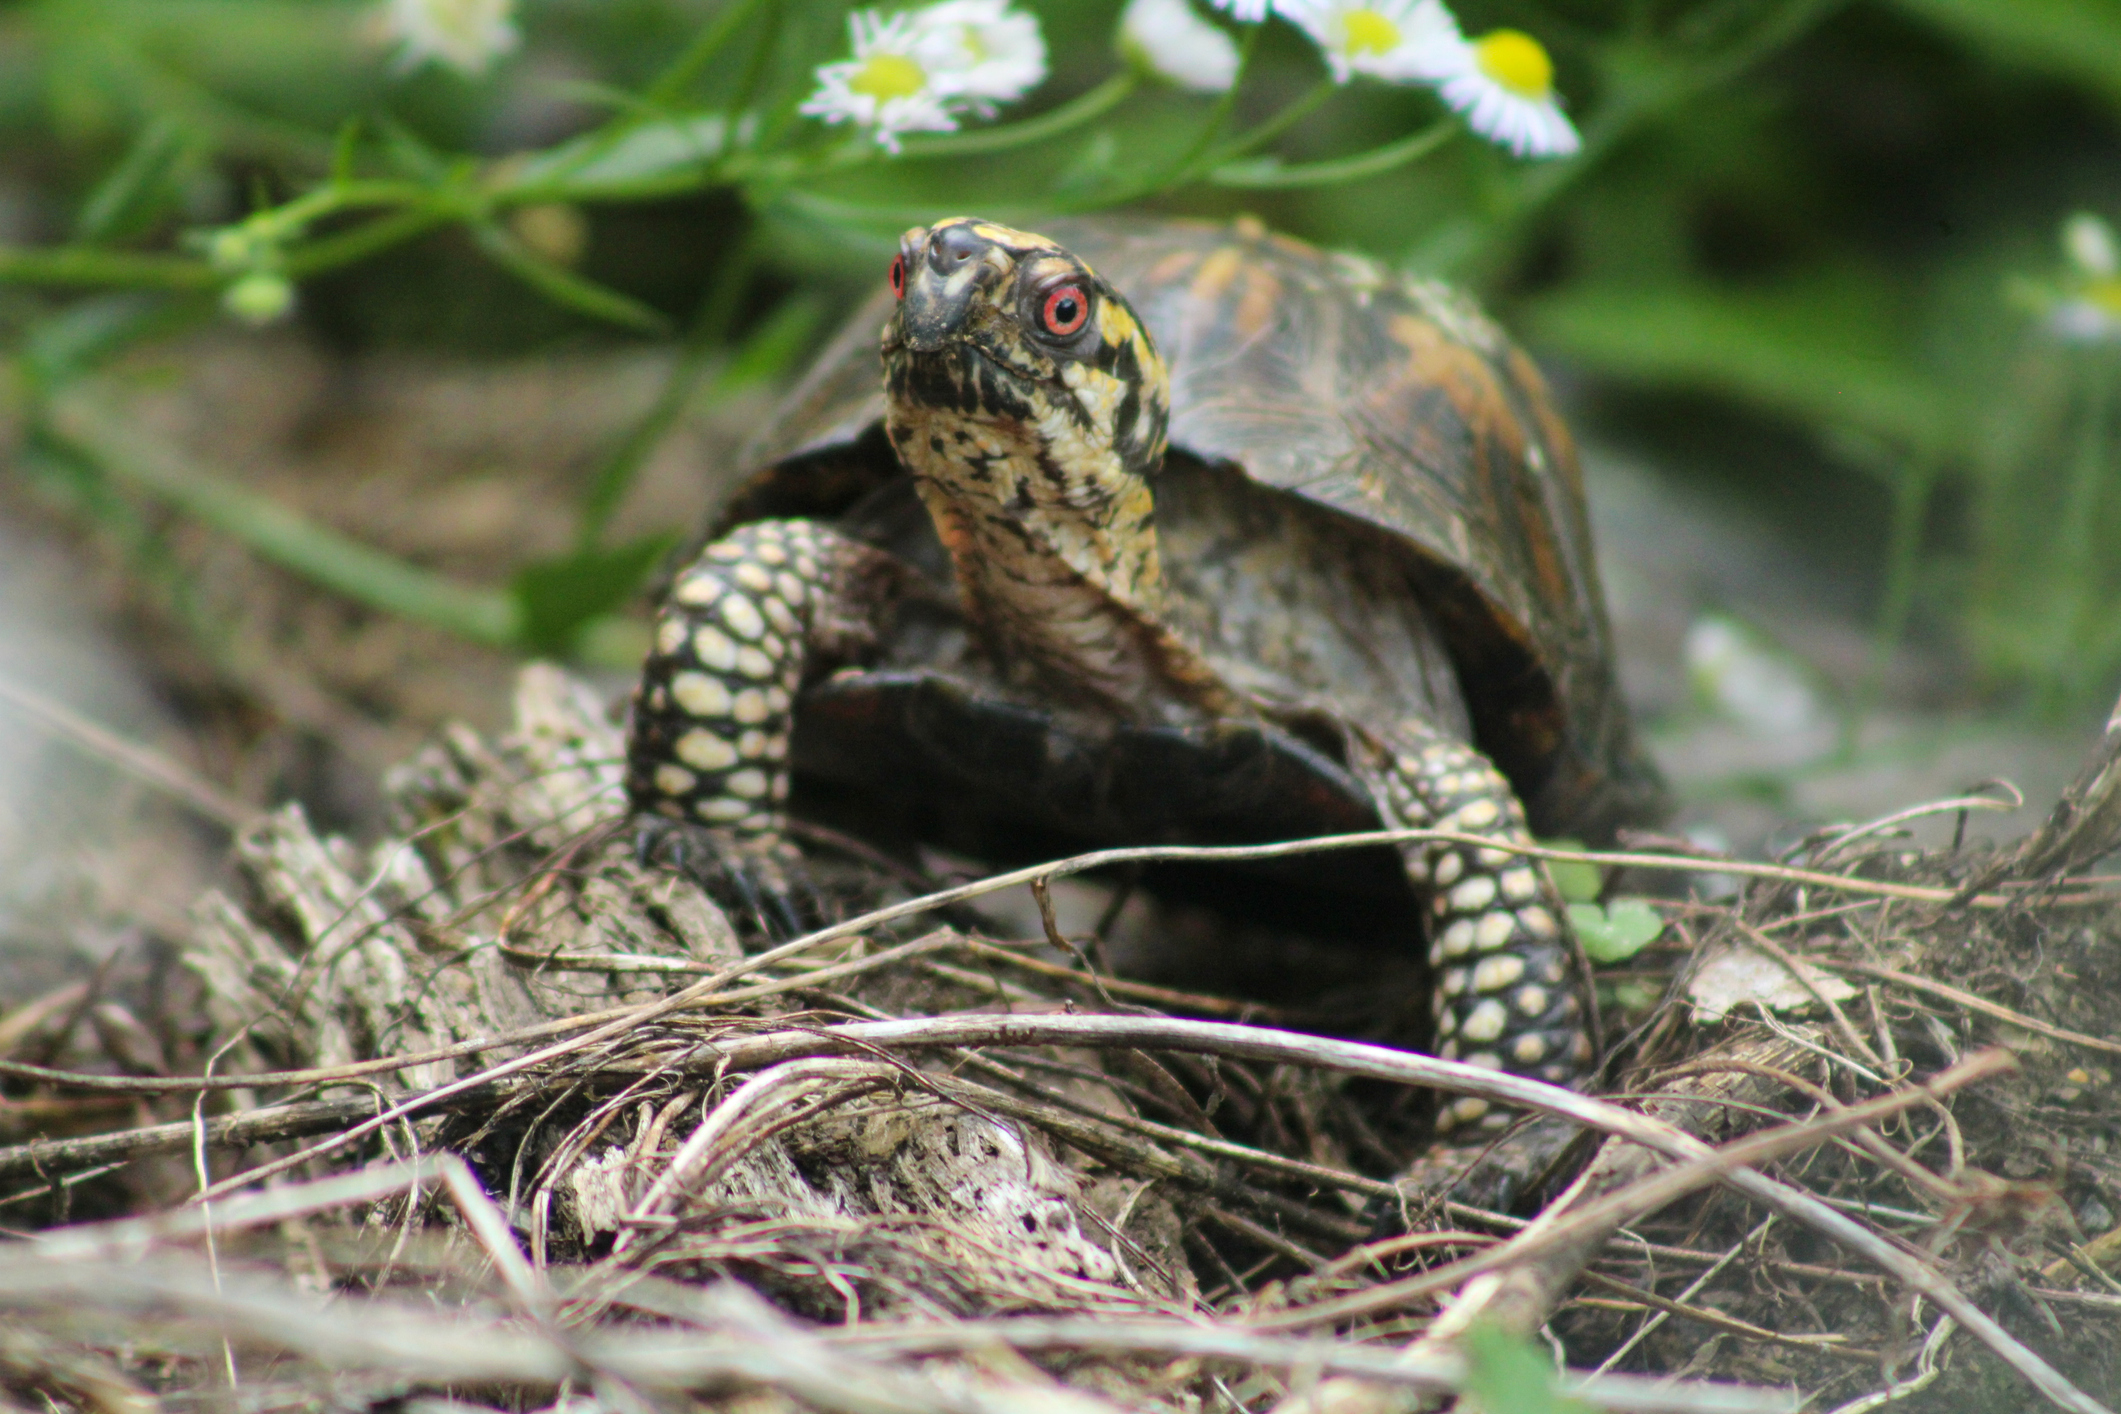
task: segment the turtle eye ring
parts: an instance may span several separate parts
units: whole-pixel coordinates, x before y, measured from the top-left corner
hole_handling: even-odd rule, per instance
[[[895,257],[890,267],[888,279],[891,288],[896,298],[903,300],[905,292],[905,264],[903,255]]]
[[[1067,284],[1056,287],[1046,295],[1040,310],[1040,323],[1045,333],[1056,337],[1067,337],[1079,331],[1087,321],[1090,305],[1089,298],[1079,285]]]

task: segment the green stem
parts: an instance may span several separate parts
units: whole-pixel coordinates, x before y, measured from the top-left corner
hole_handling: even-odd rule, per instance
[[[0,284],[119,287],[189,290],[210,289],[223,278],[205,261],[180,256],[116,251],[92,246],[65,246],[28,249],[0,246]]]
[[[2108,360],[2094,353],[2080,361],[2084,374],[2084,397],[2076,453],[2060,525],[2056,553],[2058,594],[2054,597],[2059,610],[2050,627],[2052,655],[2064,693],[2072,694],[2082,686],[2084,640],[2092,628],[2086,610],[2095,599],[2093,557],[2095,524],[2107,469],[2108,424],[2113,370]]]
[[[302,245],[283,256],[282,271],[293,278],[303,278],[355,262],[416,237],[451,220],[453,215],[424,206],[381,217],[355,228]]]
[[[46,428],[65,451],[246,545],[262,557],[362,603],[490,645],[510,646],[518,634],[517,612],[507,595],[466,587],[309,521],[268,497],[246,491],[186,464],[169,450],[127,430],[124,417],[82,396],[67,396],[48,407]]]
[[[474,243],[493,260],[556,303],[593,317],[644,333],[659,334],[667,332],[668,320],[659,312],[623,294],[575,274],[534,254],[501,227],[482,223],[471,226]]]
[[[650,111],[670,108],[679,100],[738,30],[758,11],[765,0],[733,0],[651,84],[642,96],[642,106]]]
[[[1440,146],[1460,129],[1456,118],[1446,118],[1410,136],[1349,157],[1285,166],[1273,157],[1249,163],[1230,163],[1210,170],[1206,180],[1218,186],[1259,189],[1278,189],[1321,186],[1375,177],[1420,159]]]
[[[908,139],[903,145],[903,159],[950,157],[999,151],[1042,141],[1072,130],[1104,114],[1126,98],[1139,83],[1132,69],[1124,69],[1093,89],[1036,117],[1005,125],[924,139]]]
[[[582,498],[576,548],[584,554],[595,550],[614,512],[647,459],[677,421],[728,338],[742,296],[760,256],[755,235],[749,235],[722,262],[709,293],[657,400],[626,434],[598,468]]]
[[[1843,726],[1842,755],[1853,754],[1861,727],[1877,705],[1893,653],[1902,641],[1913,600],[1924,526],[1939,470],[1933,458],[1924,457],[1903,463],[1894,478],[1885,583],[1866,672]]]
[[[1210,151],[1215,140],[1234,112],[1238,98],[1266,24],[1255,24],[1247,29],[1240,45],[1237,66],[1229,88],[1218,96],[1193,143],[1182,160],[1169,170],[1172,179],[1164,185],[1177,185],[1189,179]]]
[[[1215,167],[1255,150],[1276,138],[1316,111],[1335,94],[1340,86],[1328,77],[1276,114],[1218,149],[1200,164],[1204,169]]]

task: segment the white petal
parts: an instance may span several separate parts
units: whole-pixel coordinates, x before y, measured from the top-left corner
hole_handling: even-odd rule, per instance
[[[1123,53],[1176,86],[1198,92],[1226,92],[1236,80],[1239,63],[1238,48],[1227,33],[1202,19],[1185,0],[1129,0],[1120,22],[1119,41]]]
[[[2112,278],[2121,267],[2121,256],[2117,256],[2116,236],[2113,230],[2100,216],[2079,212],[2068,218],[2063,227],[2063,241],[2065,252],[2081,272],[2095,278]]]
[[[1534,100],[1511,92],[1481,72],[1471,46],[1465,46],[1464,64],[1455,72],[1441,79],[1439,91],[1446,104],[1463,115],[1469,127],[1482,136],[1505,147],[1520,157],[1563,157],[1577,152],[1582,145],[1578,133],[1551,96]]]
[[[409,69],[434,59],[469,75],[482,74],[495,57],[516,47],[521,40],[512,18],[515,0],[387,0],[385,27],[401,43],[400,64]]]

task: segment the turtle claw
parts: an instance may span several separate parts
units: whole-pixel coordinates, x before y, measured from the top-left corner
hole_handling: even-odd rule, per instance
[[[696,883],[718,903],[776,944],[798,937],[826,912],[797,848],[779,835],[749,836],[661,818],[644,817],[636,836],[636,859],[645,867],[665,867]]]

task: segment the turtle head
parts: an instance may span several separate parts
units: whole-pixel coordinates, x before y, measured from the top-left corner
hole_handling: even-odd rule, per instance
[[[1048,238],[969,218],[956,218],[905,233],[889,277],[899,301],[882,340],[892,427],[943,419],[1017,428],[1051,443],[1046,453],[1093,480],[1103,469],[1092,462],[1117,462],[1113,470],[1139,478],[1154,469],[1164,451],[1169,398],[1168,374],[1147,333],[1125,300],[1081,260]]]

